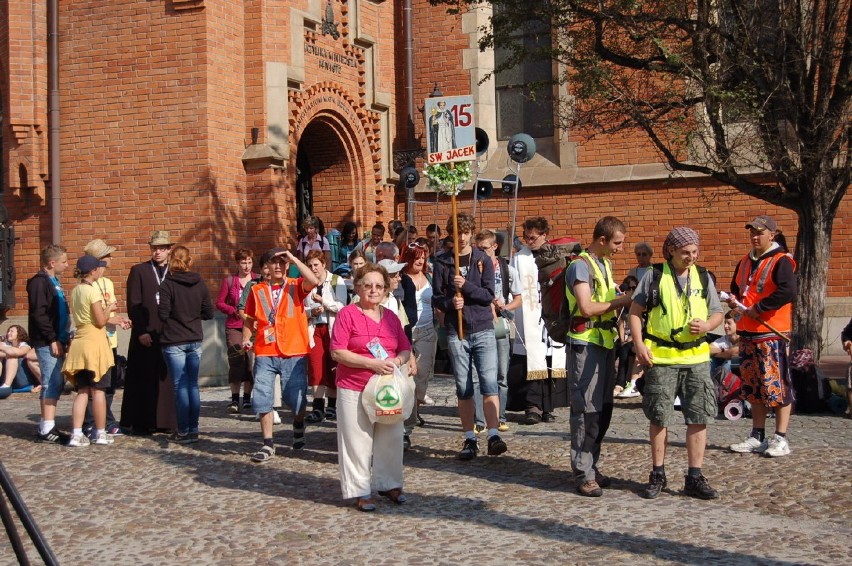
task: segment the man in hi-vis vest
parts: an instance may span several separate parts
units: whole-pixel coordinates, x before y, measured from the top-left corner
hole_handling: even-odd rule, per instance
[[[617,334],[615,312],[630,305],[630,294],[618,296],[618,289],[613,279],[610,258],[623,249],[626,227],[618,218],[607,216],[598,221],[594,229],[592,243],[566,270],[566,296],[571,315],[571,326],[567,338],[567,367],[570,409],[571,463],[578,493],[587,497],[601,497],[603,488],[609,485],[610,479],[599,472],[597,466],[602,441],[611,422],[615,379],[615,342]]]
[[[680,396],[684,419],[687,425],[686,446],[689,461],[683,494],[702,499],[714,499],[720,496],[701,473],[707,438],[706,426],[717,416],[717,400],[710,372],[710,349],[705,335],[723,322],[723,309],[712,280],[707,271],[696,266],[699,249],[699,235],[689,227],[678,227],[670,232],[663,246],[664,263],[652,266],[645,274],[634,292],[629,321],[637,362],[646,367],[642,409],[650,422],[649,433],[653,468],[649,476],[649,482],[641,495],[647,499],[655,499],[667,485],[664,465],[667,445],[667,429],[674,421],[674,399]],[[647,312],[647,322],[643,333],[642,315]]]
[[[788,335],[792,329],[792,304],[797,292],[796,264],[791,255],[774,241],[778,228],[774,219],[765,215],[757,217],[746,225],[749,231],[752,250],[738,263],[731,286],[733,296],[729,302],[733,309],[736,297],[748,308],[737,324],[737,330],[742,339],[740,348],[742,388],[741,396],[752,405],[752,432],[745,441],[730,446],[730,450],[741,453],[757,453],[770,457],[780,457],[789,454],[790,450],[786,436],[794,397],[789,370],[787,344],[776,332]],[[776,433],[770,438],[765,435],[765,423],[769,409],[774,409]]]

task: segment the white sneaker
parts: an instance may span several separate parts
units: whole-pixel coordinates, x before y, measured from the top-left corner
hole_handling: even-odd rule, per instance
[[[781,437],[776,434],[768,441],[768,445],[762,454],[767,457],[780,457],[788,455],[790,451],[789,445],[785,437]]]
[[[272,411],[273,419],[273,423],[274,425],[278,425],[282,424],[282,420],[278,412],[279,411],[274,410]]]
[[[431,406],[435,404],[435,402],[430,396],[426,395],[425,395],[422,401],[423,405]]]
[[[72,436],[68,443],[68,446],[73,447],[86,447],[90,445],[90,441],[83,433],[77,433],[72,435]]]
[[[630,382],[614,397],[619,398],[634,398],[642,395],[635,389],[635,384],[632,382]]]
[[[729,449],[734,452],[741,453],[757,453],[762,454],[766,451],[769,444],[769,440],[760,441],[750,435],[745,441],[730,445]]]
[[[108,435],[104,432],[100,432],[102,433],[98,433],[94,440],[93,439],[92,444],[99,445],[110,445],[114,443],[114,439]]]

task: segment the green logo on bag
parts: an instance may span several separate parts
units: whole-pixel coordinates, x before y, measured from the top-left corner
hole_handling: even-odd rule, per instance
[[[384,408],[392,408],[396,406],[401,402],[396,388],[392,385],[385,385],[375,395],[377,405]]]

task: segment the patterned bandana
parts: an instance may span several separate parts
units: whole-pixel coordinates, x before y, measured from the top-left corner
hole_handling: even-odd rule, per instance
[[[691,244],[699,245],[699,237],[697,232],[687,227],[676,227],[668,235],[663,246],[663,254],[666,260],[672,259],[672,251]]]

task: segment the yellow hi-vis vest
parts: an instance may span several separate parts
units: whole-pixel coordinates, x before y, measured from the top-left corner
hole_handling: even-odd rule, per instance
[[[610,311],[601,315],[586,320],[579,315],[579,308],[572,288],[566,285],[566,296],[573,321],[581,322],[585,320],[584,330],[576,333],[573,329],[578,326],[572,322],[568,335],[569,339],[583,341],[610,349],[614,348],[617,333],[616,326],[616,315],[614,311]],[[601,303],[614,301],[616,295],[616,288],[612,274],[611,266],[608,260],[604,258],[605,274],[601,271],[598,261],[585,250],[574,261],[583,261],[588,264],[593,281],[591,286],[592,292],[591,302]]]
[[[705,338],[706,334],[694,335],[689,332],[689,322],[695,318],[707,322],[709,314],[706,297],[696,266],[691,266],[689,270],[689,281],[683,295],[678,295],[675,279],[668,261],[664,265],[659,285],[659,298],[660,304],[650,309],[648,313],[644,344],[652,351],[654,365],[691,365],[710,361],[710,350]]]

